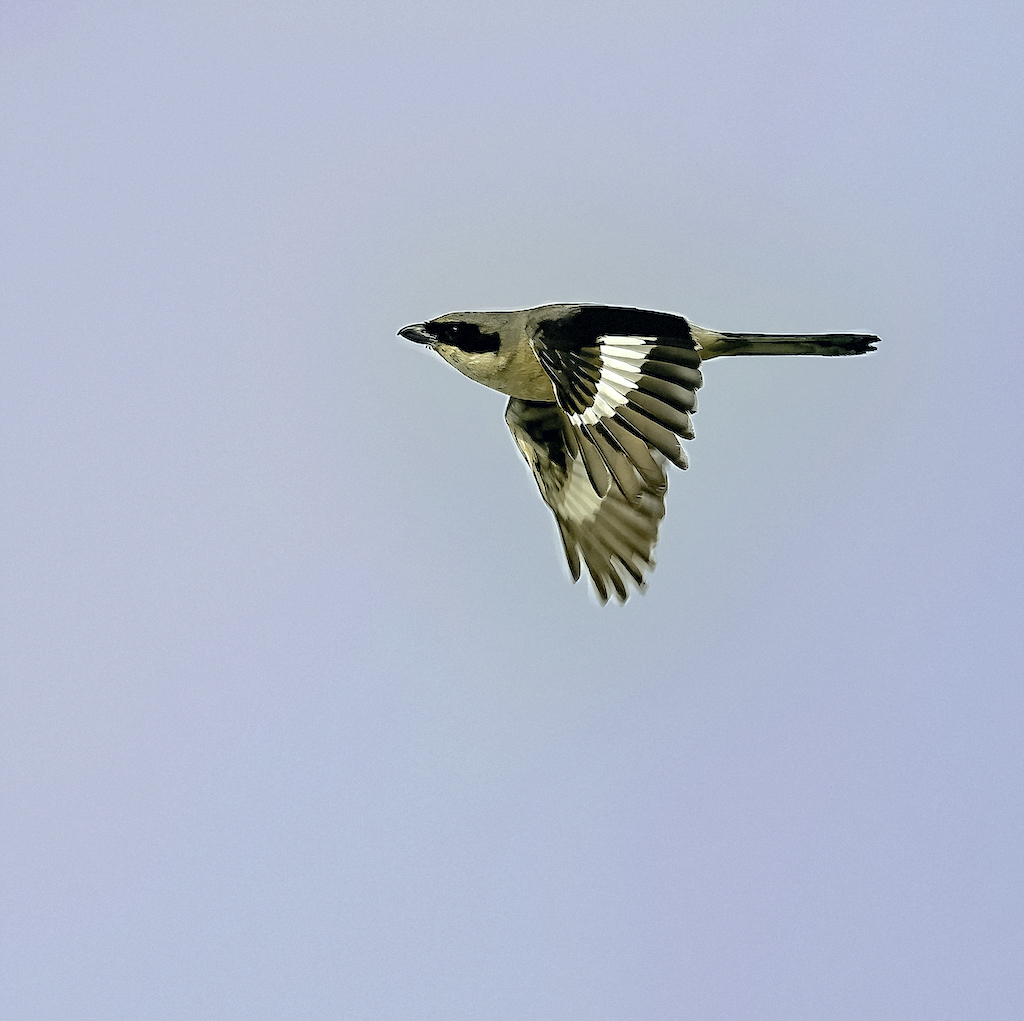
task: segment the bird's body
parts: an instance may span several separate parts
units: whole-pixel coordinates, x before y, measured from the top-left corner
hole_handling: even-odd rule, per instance
[[[532,470],[543,498],[554,513],[573,579],[579,580],[581,554],[602,603],[613,593],[623,602],[628,596],[627,577],[641,590],[650,569],[667,488],[666,459],[684,469],[687,463],[678,438],[693,439],[690,415],[696,408],[696,391],[703,383],[699,364],[717,356],[794,354],[851,355],[874,350],[879,338],[864,334],[774,335],[718,333],[693,326],[681,315],[611,306],[559,304],[512,312],[456,312],[399,331],[403,337],[428,346],[470,379],[511,396],[505,415],[509,429]]]

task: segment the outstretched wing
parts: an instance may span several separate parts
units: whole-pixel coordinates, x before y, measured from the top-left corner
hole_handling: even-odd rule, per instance
[[[579,436],[579,456],[596,493],[605,497],[612,481],[628,501],[636,502],[645,491],[656,489],[665,476],[652,451],[657,451],[683,469],[688,464],[677,437],[694,438],[690,414],[696,408],[696,391],[702,384],[699,355],[687,321],[680,316],[629,308],[581,305],[559,308],[559,315],[537,323],[531,342],[540,362],[554,386],[557,402]]]
[[[642,477],[631,470],[636,495],[627,497],[619,487],[606,485],[603,495],[596,492],[582,453],[580,432],[558,405],[511,398],[505,418],[513,437],[533,472],[543,498],[554,514],[573,580],[579,581],[582,556],[601,602],[606,602],[612,592],[623,603],[628,596],[627,582],[631,579],[638,589],[645,588],[645,578],[655,564],[652,556],[659,526],[664,514],[667,483],[662,456],[645,448],[645,473]]]

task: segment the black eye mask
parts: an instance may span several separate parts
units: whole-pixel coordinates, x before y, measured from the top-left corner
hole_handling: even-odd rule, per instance
[[[483,332],[477,324],[465,323],[431,323],[429,328],[436,335],[438,342],[454,346],[467,353],[478,354],[498,352],[500,344],[499,334]]]

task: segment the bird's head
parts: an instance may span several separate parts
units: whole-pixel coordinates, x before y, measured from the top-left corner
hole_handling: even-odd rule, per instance
[[[399,331],[399,335],[414,342],[428,346],[445,355],[446,349],[469,355],[478,354],[496,354],[500,346],[500,328],[511,317],[511,313],[479,312],[458,312],[444,315],[424,323],[408,325]]]

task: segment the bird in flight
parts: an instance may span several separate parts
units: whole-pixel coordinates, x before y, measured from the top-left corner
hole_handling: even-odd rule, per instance
[[[654,564],[653,551],[665,509],[668,461],[685,470],[688,461],[678,439],[694,439],[691,417],[702,381],[701,363],[715,357],[739,355],[854,355],[874,351],[879,337],[862,334],[782,335],[723,333],[700,328],[678,314],[593,304],[552,304],[520,311],[452,313],[401,329],[398,335],[430,348],[469,378],[510,396],[505,418],[512,435],[532,471],[543,499],[553,512],[573,581],[579,581],[583,560],[602,604],[612,595],[625,603],[631,582],[641,591]]]

